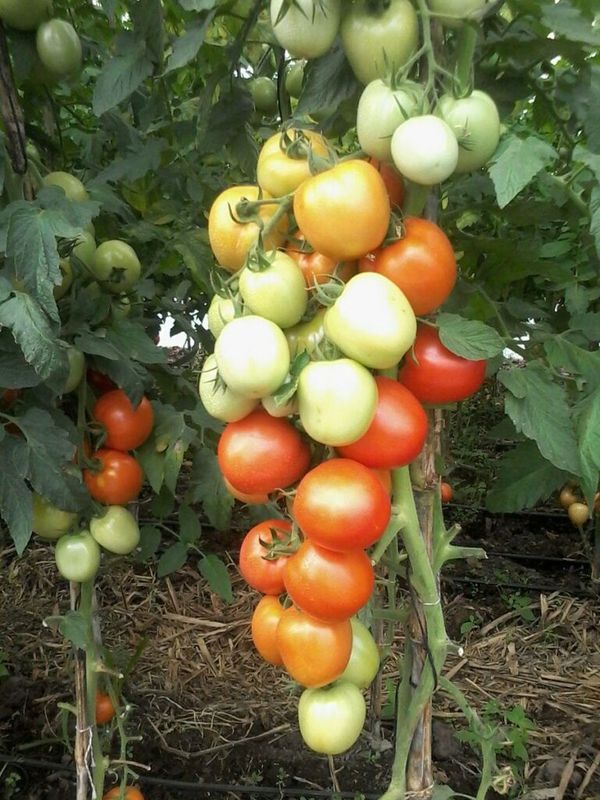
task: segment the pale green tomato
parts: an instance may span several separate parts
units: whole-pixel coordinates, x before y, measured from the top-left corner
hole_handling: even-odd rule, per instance
[[[297,394],[300,420],[305,430],[315,441],[334,447],[350,444],[362,437],[369,427],[375,415],[378,397],[377,386],[372,374],[364,367],[350,359],[344,358],[331,361],[310,362],[300,373]]]
[[[33,492],[32,498],[33,506],[33,516],[32,531],[42,538],[50,540],[54,540],[58,539],[66,533],[70,528],[74,526],[78,516],[76,512],[71,512],[60,509],[44,498]]]
[[[473,19],[480,19],[482,15],[485,11],[486,7],[491,7],[496,3],[485,0],[429,0],[429,8],[437,17],[446,27],[456,28],[461,26],[464,20]]]
[[[320,309],[311,320],[303,322],[285,330],[285,335],[288,342],[291,359],[304,352],[312,354],[323,340],[325,335],[323,324],[326,309]]]
[[[198,389],[201,402],[208,413],[212,416],[224,422],[235,422],[247,416],[258,404],[258,400],[249,398],[232,391],[220,378],[215,355],[211,354],[206,358],[200,375]]]
[[[296,396],[286,403],[282,405],[277,405],[272,395],[266,397],[262,398],[261,403],[264,409],[273,417],[285,417],[293,415],[298,412],[298,402]]]
[[[63,389],[63,393],[69,393],[75,390],[79,385],[82,379],[85,367],[85,358],[83,353],[75,347],[70,347],[67,351],[67,355],[69,366],[69,372]]]
[[[290,97],[297,99],[301,95],[304,76],[304,67],[305,65],[303,61],[299,61],[288,66],[285,75],[285,88]]]
[[[358,104],[356,128],[360,146],[363,151],[377,160],[388,162],[392,160],[391,141],[394,131],[406,120],[418,112],[422,99],[422,88],[416,83],[408,80],[395,90],[391,89],[382,79],[376,79],[365,87]]]
[[[140,542],[140,532],[136,518],[123,506],[107,506],[103,516],[92,518],[90,522],[90,533],[96,542],[109,552],[120,555],[127,555],[134,551]]]
[[[94,253],[93,264],[93,272],[98,281],[103,282],[104,288],[112,293],[120,294],[129,290],[136,284],[140,277],[141,271],[141,264],[134,249],[126,242],[119,240],[109,240],[100,244]]]
[[[87,529],[76,534],[64,536],[59,539],[55,548],[55,559],[59,573],[67,580],[77,582],[86,582],[92,579],[97,572],[100,564],[101,551],[98,544]]]
[[[94,256],[97,248],[95,239],[93,234],[87,230],[85,230],[77,236],[77,243],[73,249],[72,254],[85,264],[88,268],[92,269],[93,267]]]
[[[74,27],[68,21],[56,18],[41,23],[38,27],[36,33],[36,48],[39,59],[45,70],[49,73],[48,77],[62,80],[79,72],[82,62],[82,48],[81,41]]]
[[[214,353],[220,375],[231,390],[246,397],[259,399],[273,393],[284,381],[289,371],[290,361],[288,345],[282,330],[271,321],[255,315],[235,318],[227,324],[216,341]]]
[[[0,18],[8,25],[18,30],[29,31],[35,30],[40,24],[52,14],[52,0],[0,0]]]
[[[393,0],[383,5],[380,11],[372,10],[373,4],[368,0],[357,0],[345,4],[345,9],[340,28],[342,46],[356,76],[361,83],[367,84],[378,78],[386,78],[390,72],[397,72],[409,59],[415,51],[418,43],[418,21],[416,13],[409,0]]]
[[[500,136],[500,120],[496,105],[490,95],[475,89],[468,97],[456,99],[450,95],[443,95],[438,102],[437,112],[451,128],[458,141],[459,146],[456,173],[466,173],[479,169],[486,164],[496,150]]]
[[[77,178],[69,173],[62,171],[56,171],[50,173],[43,178],[43,184],[46,186],[56,186],[62,188],[67,198],[74,202],[84,202],[88,200],[89,196],[82,182]]]
[[[345,286],[341,294],[325,315],[324,324],[326,336],[341,349],[344,354],[367,367],[375,369],[387,369],[397,364],[413,343],[416,335],[416,318],[411,306],[403,292],[387,278],[375,272],[365,272],[354,276]]]
[[[55,300],[59,300],[66,295],[73,281],[73,269],[69,258],[61,258],[59,261],[59,266],[62,277],[61,283],[56,285],[53,290],[53,293]]]
[[[216,339],[220,334],[227,323],[234,319],[235,315],[235,305],[232,299],[228,298],[224,298],[215,294],[212,299],[207,312],[208,326],[209,330]]]
[[[288,328],[297,324],[301,319],[307,307],[308,293],[303,273],[296,261],[281,251],[270,251],[264,255],[270,262],[269,266],[261,270],[254,270],[246,266],[239,274],[239,292],[247,308],[253,313],[273,322],[281,328]]]
[[[305,744],[315,752],[328,755],[337,755],[349,749],[357,740],[362,730],[366,715],[365,701],[359,688],[350,682],[339,680],[328,686],[304,690],[299,700],[298,709],[299,729]]]
[[[279,44],[295,58],[313,59],[323,55],[331,48],[339,29],[341,0],[296,0],[290,6],[281,20],[277,22],[284,0],[270,0],[270,16],[274,34]]]
[[[446,180],[456,169],[459,151],[457,139],[449,125],[440,118],[433,115],[423,115],[411,118],[400,125],[392,136],[391,148],[394,164],[404,177],[420,185],[430,186]]]
[[[368,628],[354,616],[350,621],[352,628],[352,648],[349,661],[339,680],[348,680],[360,689],[365,689],[369,687],[377,674],[380,664],[380,657],[377,645]]]

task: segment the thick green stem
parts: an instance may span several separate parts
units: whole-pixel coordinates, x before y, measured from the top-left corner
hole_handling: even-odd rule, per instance
[[[473,58],[477,42],[478,34],[477,28],[474,24],[468,23],[464,23],[460,30],[456,52],[454,93],[456,97],[463,97],[471,93],[473,86]]]
[[[405,194],[402,209],[405,216],[420,216],[424,209],[431,187],[417,184],[405,179]]]
[[[596,514],[594,526],[594,542],[592,566],[592,581],[596,582],[600,582],[600,514]]]
[[[88,624],[88,637],[85,662],[86,692],[88,719],[88,724],[91,734],[91,773],[94,787],[97,795],[102,797],[104,782],[104,775],[105,769],[102,748],[95,720],[95,713],[97,686],[97,673],[98,657],[93,630],[93,593],[94,589],[93,580],[81,584],[80,613],[85,617]]]

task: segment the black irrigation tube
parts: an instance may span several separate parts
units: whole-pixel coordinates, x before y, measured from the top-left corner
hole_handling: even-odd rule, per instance
[[[540,585],[527,583],[501,582],[489,581],[481,579],[468,577],[448,576],[442,575],[441,580],[446,583],[452,583],[464,585],[475,585],[498,589],[513,589],[548,593],[552,593],[558,591],[562,593],[579,597],[597,597],[598,595],[592,591],[582,588],[575,589],[568,587],[557,585]]]
[[[366,793],[359,790],[334,792],[330,790],[311,789],[307,787],[278,787],[246,785],[201,783],[157,778],[141,775],[137,781],[141,784],[186,792],[195,792],[202,791],[206,793],[259,795],[275,797],[344,798],[355,798],[360,795],[368,800],[376,800],[381,794]],[[42,770],[75,774],[74,767],[49,761],[24,758],[14,755],[0,753],[0,763]]]
[[[531,554],[514,553],[501,551],[486,550],[488,558],[503,558],[520,561],[528,561],[543,562],[559,564],[563,564],[567,566],[585,567],[590,568],[590,562],[584,559],[573,559],[555,556],[547,556]],[[473,542],[460,542],[464,545],[469,545]],[[485,545],[480,545],[485,549]]]
[[[488,517],[496,518],[500,519],[506,517],[547,517],[556,519],[570,524],[568,516],[565,511],[548,511],[538,510],[507,512],[492,512],[484,507],[469,505],[471,504],[462,504],[453,502],[446,505],[449,510],[456,509],[467,509],[472,512]],[[576,533],[575,528],[572,532]]]

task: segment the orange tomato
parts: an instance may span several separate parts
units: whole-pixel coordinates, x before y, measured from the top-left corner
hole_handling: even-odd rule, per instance
[[[404,199],[405,190],[403,180],[400,174],[392,164],[385,162],[379,161],[373,158],[367,159],[379,172],[385,184],[392,207],[400,207]]]
[[[440,487],[441,497],[442,503],[448,503],[452,500],[453,496],[453,489],[451,485],[446,482],[442,482]]]
[[[355,261],[347,262],[339,262],[313,250],[305,242],[305,237],[301,232],[297,232],[294,237],[299,243],[288,243],[286,251],[297,263],[302,271],[307,287],[311,288],[318,284],[327,283],[333,275],[346,282],[357,272],[358,266]]]
[[[275,595],[265,595],[258,603],[252,616],[251,627],[252,639],[257,651],[264,660],[274,665],[279,665],[283,663],[276,636],[279,623],[285,610]]]
[[[129,786],[125,788],[123,796],[125,800],[144,800],[144,796],[138,788],[134,786]],[[103,800],[118,800],[121,796],[120,786],[116,786],[103,795]]]
[[[376,476],[387,493],[391,495],[392,491],[392,476],[390,470],[382,469],[371,468],[371,472]]]
[[[227,490],[234,498],[248,505],[258,505],[267,503],[269,500],[268,494],[262,494],[258,493],[252,494],[242,492],[234,487],[228,479],[224,476],[222,476]]]
[[[109,695],[99,691],[96,693],[95,710],[95,720],[97,725],[104,725],[114,718],[115,714],[115,709]]]

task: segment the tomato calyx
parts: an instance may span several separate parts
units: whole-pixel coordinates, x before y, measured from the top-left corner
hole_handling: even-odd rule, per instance
[[[296,552],[303,540],[296,524],[294,523],[291,530],[280,528],[273,526],[269,531],[270,539],[263,539],[259,537],[258,541],[265,551],[265,555],[261,557],[267,561],[275,561],[282,557],[288,557]]]

